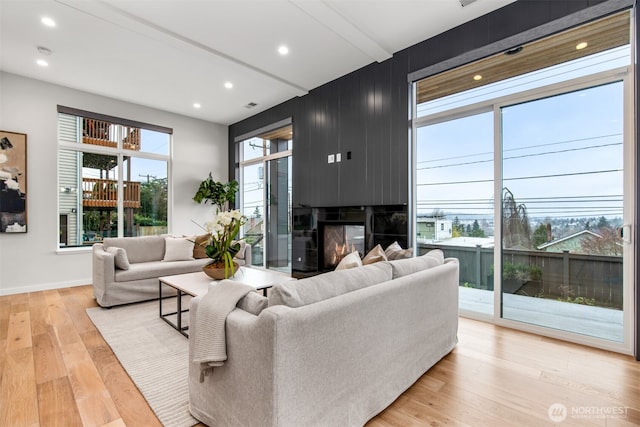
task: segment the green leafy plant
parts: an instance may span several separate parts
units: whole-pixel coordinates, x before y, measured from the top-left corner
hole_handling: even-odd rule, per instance
[[[202,181],[198,189],[193,198],[194,201],[198,203],[207,202],[217,206],[217,212],[224,211],[226,206],[235,204],[235,196],[238,189],[238,182],[234,180],[227,183],[223,183],[218,181],[214,181],[210,172],[208,178]]]

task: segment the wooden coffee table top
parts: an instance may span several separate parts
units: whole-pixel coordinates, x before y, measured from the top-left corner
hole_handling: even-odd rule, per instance
[[[233,281],[251,286],[258,290],[266,289],[278,283],[295,279],[284,273],[252,267],[245,267],[241,266],[233,277],[227,280]],[[159,277],[160,281],[187,294],[194,296],[202,295],[208,293],[209,285],[219,282],[210,278],[203,272],[190,273]]]

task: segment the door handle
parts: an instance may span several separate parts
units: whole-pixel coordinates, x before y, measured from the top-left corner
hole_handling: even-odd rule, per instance
[[[624,243],[632,244],[632,226],[629,224],[625,224],[618,228],[618,234]]]

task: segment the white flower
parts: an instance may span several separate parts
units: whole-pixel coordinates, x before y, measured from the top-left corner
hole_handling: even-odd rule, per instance
[[[241,212],[239,212],[241,211],[236,209],[231,211],[230,214],[233,219],[240,220],[242,217],[243,216]]]
[[[227,214],[228,215],[221,215],[218,222],[222,225],[224,226],[228,226],[232,222],[232,218],[231,216]]]

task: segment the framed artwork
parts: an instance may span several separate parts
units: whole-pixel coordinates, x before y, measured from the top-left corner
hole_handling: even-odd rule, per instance
[[[0,130],[0,232],[27,232],[27,226],[27,147],[27,134],[4,131]]]

